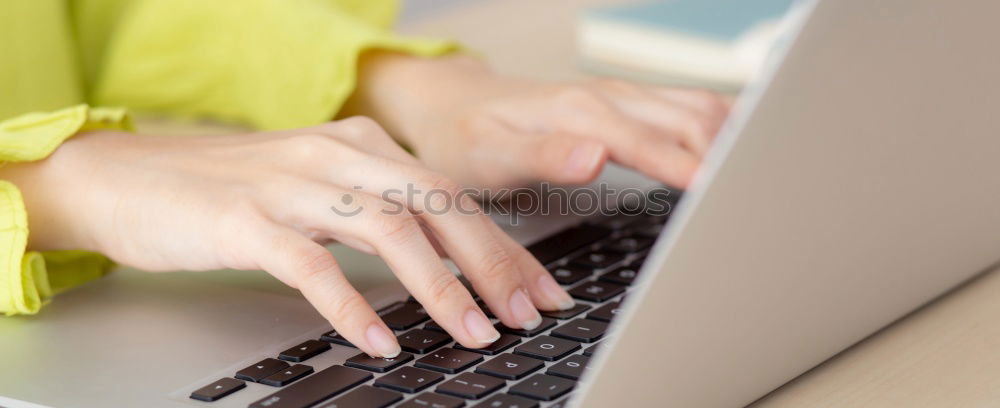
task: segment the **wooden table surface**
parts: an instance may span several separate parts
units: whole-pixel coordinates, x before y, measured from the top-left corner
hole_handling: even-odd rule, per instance
[[[892,325],[772,393],[752,406],[757,408],[796,407],[1000,407],[1000,275],[994,272],[982,276]],[[624,3],[628,0],[479,0],[406,22],[399,29],[406,33],[454,38],[482,53],[500,72],[546,79],[570,79],[582,77],[577,66],[574,39],[574,23],[581,8],[596,4]]]

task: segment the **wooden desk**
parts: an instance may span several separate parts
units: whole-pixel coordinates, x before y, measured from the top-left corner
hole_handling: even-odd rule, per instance
[[[757,408],[788,407],[975,407],[1000,406],[1000,275],[993,271],[896,323],[774,392],[753,405]],[[473,2],[418,21],[406,22],[400,30],[407,33],[455,38],[485,55],[500,72],[547,79],[577,78],[581,76],[576,66],[573,26],[578,8],[589,5],[627,2],[623,0],[494,0]]]

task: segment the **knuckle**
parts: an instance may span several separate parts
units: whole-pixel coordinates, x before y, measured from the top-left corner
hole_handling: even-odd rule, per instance
[[[482,258],[478,272],[479,277],[484,281],[492,284],[508,277],[513,276],[512,272],[516,269],[512,258],[508,252],[498,244],[494,243],[487,253],[485,257]]]
[[[423,176],[420,185],[426,189],[424,194],[426,210],[440,212],[449,210],[451,205],[455,203],[455,199],[461,195],[461,186],[448,178],[437,174],[433,173]]]
[[[571,107],[586,110],[599,110],[607,108],[607,103],[603,97],[597,92],[589,87],[577,85],[572,85],[560,89],[557,96],[558,100],[564,104]]]
[[[723,116],[727,114],[729,110],[729,105],[723,97],[717,93],[705,90],[698,90],[696,94],[702,102],[710,115]]]
[[[328,310],[337,320],[342,321],[358,314],[357,312],[363,310],[367,304],[362,297],[354,294],[349,294],[351,295],[339,296],[329,299]]]
[[[372,222],[372,230],[377,236],[376,238],[388,243],[395,244],[405,243],[414,236],[415,231],[420,228],[415,219],[410,214],[396,214],[390,215],[386,214],[382,211],[377,211]]]
[[[300,278],[305,281],[312,281],[324,277],[324,275],[336,270],[339,266],[334,256],[321,246],[316,246],[301,250],[294,254],[296,260],[296,269]]]
[[[386,133],[378,123],[369,117],[361,116],[353,116],[333,123],[337,128],[337,133],[353,138],[372,137],[378,137],[387,136]]]
[[[718,125],[713,119],[705,117],[692,117],[689,121],[689,127],[694,136],[701,137],[708,137],[714,134]]]
[[[443,273],[438,276],[429,280],[425,289],[427,295],[434,301],[440,301],[455,296],[459,296],[462,292],[466,290],[459,280],[454,276],[449,273]]]
[[[446,177],[441,175],[434,174],[429,177],[430,184],[429,185],[432,189],[444,192],[450,196],[457,196],[461,190],[461,186],[457,183]]]
[[[335,146],[333,140],[326,136],[318,133],[303,133],[285,139],[282,148],[283,154],[298,160],[310,161],[324,157],[331,147]]]

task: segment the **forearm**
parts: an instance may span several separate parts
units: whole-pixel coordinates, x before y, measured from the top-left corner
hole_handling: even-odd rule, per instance
[[[461,98],[468,98],[470,94],[485,93],[490,91],[493,75],[486,63],[474,57],[458,54],[434,58],[424,58],[392,53],[372,52],[364,55],[359,63],[358,86],[340,113],[342,117],[360,115],[371,117],[380,123],[399,142],[412,146],[414,138],[421,134],[425,122],[434,120],[434,107],[448,104]]]

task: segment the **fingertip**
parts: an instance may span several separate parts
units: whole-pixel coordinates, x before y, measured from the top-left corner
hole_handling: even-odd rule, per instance
[[[469,335],[477,344],[471,345],[465,345],[477,348],[486,346],[494,342],[499,339],[500,334],[482,312],[477,308],[469,308],[463,317],[463,323]]]
[[[588,182],[596,178],[602,168],[608,157],[608,149],[602,144],[597,142],[584,140],[577,143],[571,148],[562,166],[563,177],[569,182]]]
[[[518,325],[525,330],[530,330],[539,326],[542,321],[542,317],[533,303],[525,290],[518,288],[512,294],[508,302],[508,306],[511,313],[516,320]]]
[[[538,291],[541,295],[542,301],[539,307],[544,310],[567,310],[575,307],[575,302],[571,297],[555,280],[549,273],[546,272],[541,274],[537,280],[536,287]]]
[[[365,335],[366,340],[370,348],[382,358],[393,358],[397,356],[401,353],[401,349],[396,339],[390,330],[382,324],[376,323],[372,323],[367,329]]]

